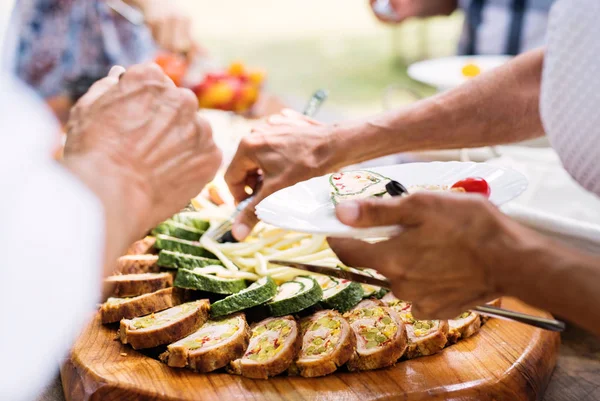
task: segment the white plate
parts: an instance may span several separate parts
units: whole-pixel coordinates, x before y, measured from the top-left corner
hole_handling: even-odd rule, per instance
[[[466,64],[471,63],[476,65],[480,68],[482,73],[493,69],[505,63],[512,58],[509,56],[456,56],[451,57],[432,59],[415,63],[409,66],[408,71],[408,75],[413,79],[435,87],[441,90],[446,90],[460,85],[469,79],[462,74],[462,69]]]
[[[282,228],[294,231],[325,235],[335,237],[372,238],[388,237],[399,232],[401,228],[397,226],[378,227],[367,229],[357,229],[344,225],[336,219],[330,195],[329,175],[301,182],[293,186],[280,190],[263,200],[256,208],[256,214],[263,222]],[[461,179],[469,177],[481,177],[487,180],[491,188],[490,201],[497,205],[503,204],[515,198],[527,188],[528,182],[524,175],[512,169],[483,163],[467,162],[431,162],[429,163],[412,163],[372,168],[368,169],[398,181],[406,186],[421,185],[451,185]]]

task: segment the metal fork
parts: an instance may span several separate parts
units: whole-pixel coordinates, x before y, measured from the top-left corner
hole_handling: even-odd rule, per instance
[[[207,235],[218,242],[237,242],[231,232],[234,220],[248,204],[252,201],[253,197],[251,196],[238,204],[234,212],[228,219],[218,226],[214,228],[210,228],[205,235]],[[328,92],[323,89],[319,89],[312,95],[303,112],[304,115],[310,117],[314,116],[328,96]]]

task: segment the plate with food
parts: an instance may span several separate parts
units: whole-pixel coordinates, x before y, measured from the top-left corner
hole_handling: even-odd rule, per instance
[[[357,229],[342,224],[335,216],[335,204],[349,200],[390,196],[385,186],[392,181],[400,182],[407,189],[409,194],[419,191],[438,191],[464,193],[478,193],[489,198],[491,202],[499,206],[519,196],[529,186],[526,177],[517,171],[507,168],[483,163],[465,162],[433,162],[429,163],[413,163],[371,168],[367,170],[355,170],[345,171],[314,178],[276,192],[257,205],[256,211],[258,218],[269,224],[293,231],[324,235],[335,237],[372,238],[388,237],[396,234],[402,229],[397,226],[391,226]]]
[[[328,275],[318,274],[274,263],[278,258],[348,271],[329,246],[324,236],[285,230],[260,222],[242,243],[218,243],[206,232],[227,219],[233,208],[228,204],[217,205],[206,198],[198,197],[196,211],[181,211],[154,228],[149,236],[134,243],[116,263],[114,274],[105,280],[113,289],[88,327],[82,333],[60,371],[67,400],[175,399],[185,401],[256,400],[267,394],[271,400],[308,399],[365,401],[379,399],[501,399],[528,400],[539,399],[554,367],[560,335],[514,322],[487,318],[474,311],[466,311],[450,320],[417,320],[412,314],[412,303],[385,288]],[[510,299],[490,301],[495,305],[540,316],[549,316]],[[360,272],[381,280],[386,278],[371,268]]]
[[[418,62],[409,66],[407,73],[413,79],[435,87],[440,91],[450,89],[460,85],[472,78],[491,70],[504,64],[510,60],[511,56],[492,56],[484,55],[482,56],[458,56],[433,59]]]

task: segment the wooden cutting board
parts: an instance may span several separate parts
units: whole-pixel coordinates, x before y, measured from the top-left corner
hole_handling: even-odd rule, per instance
[[[116,336],[114,328],[104,327],[97,316],[77,340],[70,356],[61,369],[62,382],[67,401],[188,400],[217,401],[248,400],[332,400],[354,401],[385,400],[540,400],[555,366],[560,339],[558,334],[503,320],[490,319],[475,336],[460,342],[435,355],[402,362],[391,368],[359,373],[336,373],[326,377],[311,379],[281,376],[267,380],[252,380],[222,373],[202,374],[171,368],[114,340]],[[550,315],[511,299],[503,299],[502,307],[542,316]]]

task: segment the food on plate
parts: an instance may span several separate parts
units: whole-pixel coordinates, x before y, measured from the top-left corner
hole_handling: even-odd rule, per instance
[[[248,346],[250,333],[244,314],[239,313],[222,318],[209,320],[196,331],[188,336],[168,346],[166,352],[160,355],[160,359],[172,367],[186,367],[198,372],[210,372],[225,366],[234,360],[242,357]]]
[[[405,327],[401,319],[394,310],[383,306],[372,306],[363,308],[356,308],[344,314],[356,336],[357,343],[356,350],[346,365],[350,371],[371,370],[393,365],[404,354],[407,347],[407,337]]]
[[[157,263],[159,258],[157,255],[149,254],[135,254],[131,255],[120,256],[117,260],[115,273],[120,274],[133,274],[157,272],[159,271],[159,267]]]
[[[205,299],[186,303],[155,313],[146,316],[129,319],[123,319],[120,323],[119,335],[120,341],[124,344],[129,344],[135,349],[142,349],[155,347],[160,345],[169,344],[179,340],[195,331],[207,321],[209,310],[209,301]]]
[[[447,343],[447,338],[449,331],[449,326],[447,321],[441,320],[417,320],[412,316],[410,303],[397,299],[392,293],[388,293],[382,299],[387,306],[396,311],[401,318],[406,327],[408,342],[408,346],[404,358],[411,359],[421,356],[432,355],[442,350]]]
[[[358,283],[347,280],[340,280],[330,277],[320,278],[318,279],[323,291],[322,302],[321,302],[324,307],[337,310],[343,313],[349,310],[358,304],[363,298],[363,287]]]
[[[321,301],[323,294],[322,289],[314,278],[307,276],[300,276],[292,280],[279,285],[277,294],[266,304],[272,316],[281,316],[294,314],[314,305]]]
[[[277,286],[271,277],[267,276],[261,278],[246,288],[221,300],[214,302],[211,306],[211,316],[216,317],[223,316],[232,313],[241,311],[256,306],[261,305],[275,296],[277,292]]]
[[[180,304],[183,302],[184,297],[181,291],[171,287],[165,289],[131,298],[109,298],[106,302],[102,304],[100,309],[102,324],[118,322],[122,319],[129,319],[146,315],[164,310]]]
[[[501,298],[497,298],[492,301],[488,302],[487,305],[498,307],[501,307],[502,301],[502,299]],[[485,324],[490,318],[489,316],[480,315],[481,321],[481,325]]]
[[[322,310],[300,321],[302,336],[302,346],[297,358],[289,370],[290,374],[298,374],[304,377],[318,377],[330,374],[346,363],[354,353],[356,345],[356,338],[348,322],[339,312],[332,310]]]
[[[166,250],[199,256],[204,257],[210,258],[214,257],[214,255],[202,247],[200,243],[196,241],[189,241],[169,236],[162,234],[156,234],[156,240],[155,247],[161,250]]]
[[[452,185],[451,189],[455,190],[460,189],[464,190],[464,192],[473,193],[479,193],[489,198],[491,191],[490,187],[488,183],[485,179],[478,177],[470,177],[461,180]]]
[[[371,298],[369,299],[365,299],[359,302],[352,310],[359,309],[386,306],[381,300],[375,298]]]
[[[168,220],[194,228],[199,231],[203,233],[207,231],[210,225],[210,223],[201,217],[199,216],[197,212],[180,212],[175,215]]]
[[[454,319],[448,320],[449,328],[448,339],[448,343],[452,344],[457,342],[460,339],[468,338],[477,332],[481,326],[481,319],[479,314],[469,311],[463,313]]]
[[[210,274],[206,274],[202,273],[202,268],[198,268],[194,270],[182,269],[178,270],[174,284],[177,287],[197,290],[221,294],[234,294],[239,292],[247,287],[246,280],[234,278],[223,278]]]
[[[166,288],[171,287],[173,283],[173,276],[169,273],[143,273],[139,274],[129,274],[109,276],[105,280],[105,284],[112,286],[112,293],[113,297],[133,297],[148,293],[151,293]]]
[[[161,250],[157,258],[157,262],[158,266],[170,269],[187,269],[192,270],[196,268],[201,268],[209,266],[222,265],[221,261],[217,259],[195,256],[187,254],[165,250]]]
[[[355,170],[332,174],[329,178],[329,182],[331,187],[331,197],[334,204],[349,200],[363,199],[369,197],[380,197],[387,194],[385,186],[391,180],[377,173],[365,170]]]
[[[473,63],[467,63],[462,67],[461,71],[462,75],[468,78],[476,77],[477,76],[481,74],[481,70],[479,66]]]
[[[295,319],[291,316],[267,318],[252,327],[251,336],[248,348],[242,357],[230,363],[228,372],[251,378],[264,379],[280,374],[288,369],[296,357],[301,346],[301,337]]]
[[[184,55],[168,52],[161,52],[157,56],[154,61],[175,84],[177,86],[181,86],[189,67],[189,63]]]
[[[152,235],[162,234],[173,237],[185,240],[192,241],[198,241],[204,232],[198,229],[176,221],[171,220],[167,220],[156,227],[152,230]]]
[[[150,253],[156,241],[155,237],[151,236],[146,236],[146,237],[133,243],[126,251],[126,255],[140,255]]]

